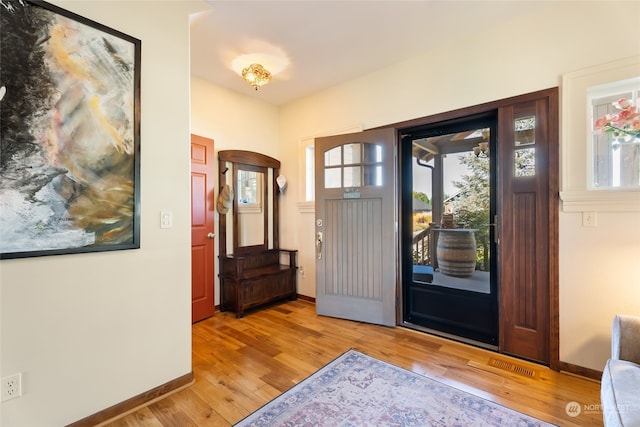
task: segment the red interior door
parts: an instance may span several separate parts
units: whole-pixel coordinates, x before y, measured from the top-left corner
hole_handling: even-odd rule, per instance
[[[215,264],[214,245],[214,168],[214,140],[195,135],[191,135],[191,191],[192,213],[192,323],[197,322],[213,315],[215,310],[214,293]]]

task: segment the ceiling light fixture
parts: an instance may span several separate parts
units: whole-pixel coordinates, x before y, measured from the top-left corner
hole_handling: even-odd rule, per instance
[[[247,67],[242,70],[242,76],[246,82],[253,86],[256,90],[270,82],[271,78],[271,73],[265,69],[261,64],[253,63]]]

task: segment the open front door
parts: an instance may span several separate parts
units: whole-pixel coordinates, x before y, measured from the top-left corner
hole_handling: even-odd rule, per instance
[[[316,305],[318,314],[359,321],[390,326],[396,326],[397,229],[396,208],[396,175],[394,158],[396,134],[395,129],[382,129],[315,139],[316,253],[316,268],[317,276]]]

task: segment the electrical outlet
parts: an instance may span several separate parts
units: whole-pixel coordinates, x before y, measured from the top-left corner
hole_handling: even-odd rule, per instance
[[[22,395],[21,382],[21,373],[17,373],[3,378],[1,380],[1,401],[3,402],[11,399],[16,398]]]

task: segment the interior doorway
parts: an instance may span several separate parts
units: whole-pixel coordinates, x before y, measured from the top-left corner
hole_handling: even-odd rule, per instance
[[[403,322],[406,326],[423,328],[473,341],[485,346],[498,348],[498,290],[496,229],[492,219],[496,217],[496,159],[489,154],[495,151],[497,118],[495,113],[478,117],[470,117],[454,123],[439,123],[431,127],[404,133],[401,142],[401,170],[403,175],[401,194],[402,218]]]

